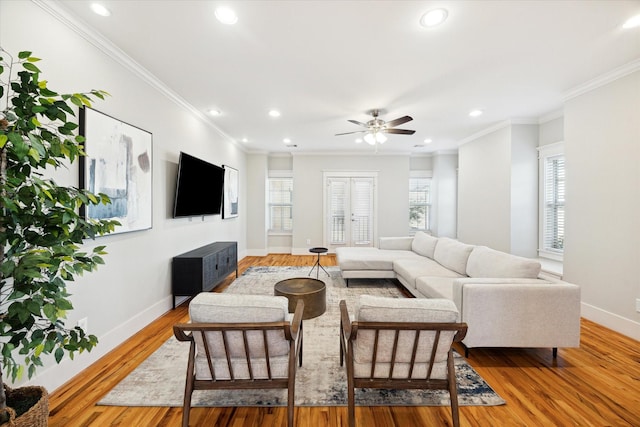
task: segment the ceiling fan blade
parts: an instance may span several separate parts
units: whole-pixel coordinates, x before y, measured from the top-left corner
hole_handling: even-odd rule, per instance
[[[360,126],[367,127],[367,124],[354,120],[347,120],[352,123]]]
[[[357,131],[342,133],[335,134],[335,136],[347,135],[349,134],[364,133],[369,131],[367,130],[360,130],[362,131]]]
[[[383,129],[382,132],[390,134],[396,134],[413,135],[415,132],[415,130],[397,129],[392,129]]]
[[[412,117],[408,116],[404,116],[397,119],[386,122],[385,125],[388,127],[394,127],[403,124],[412,120],[413,120]]]

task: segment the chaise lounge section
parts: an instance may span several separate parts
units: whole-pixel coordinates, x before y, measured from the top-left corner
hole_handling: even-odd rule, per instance
[[[386,278],[395,278],[416,298],[445,298],[453,301],[459,310],[462,322],[467,323],[469,328],[463,343],[466,348],[483,347],[552,347],[556,356],[557,347],[578,347],[580,343],[580,290],[579,286],[542,274],[539,261],[513,255],[486,247],[466,244],[450,238],[438,238],[419,231],[414,237],[389,237],[380,239],[379,248],[365,248],[345,247],[336,249],[336,256],[343,277],[348,284],[349,279]]]

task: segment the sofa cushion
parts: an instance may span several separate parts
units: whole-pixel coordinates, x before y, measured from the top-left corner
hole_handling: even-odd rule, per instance
[[[450,277],[424,276],[418,278],[416,281],[416,288],[425,298],[445,298],[454,302],[453,288],[453,284],[456,278]]]
[[[541,264],[536,260],[521,257],[499,251],[483,246],[476,246],[469,256],[466,269],[466,274],[470,277],[511,278],[525,278],[536,279],[540,272]]]
[[[401,259],[394,261],[393,266],[394,270],[398,276],[401,276],[410,287],[415,288],[416,286],[416,279],[422,276],[437,276],[453,278],[464,277],[458,273],[448,269],[435,261],[421,256],[420,259]]]
[[[429,258],[433,259],[436,246],[438,238],[432,236],[422,231],[418,231],[415,235],[411,245],[411,249],[418,254]]]
[[[439,238],[438,243],[435,248],[434,255],[434,260],[446,267],[460,274],[465,275],[467,262],[469,256],[474,247],[473,245],[465,244],[450,238]]]
[[[419,258],[420,256],[411,251],[395,250],[385,250],[369,247],[364,248],[350,247],[341,247],[336,249],[336,257],[341,270],[384,270],[393,271],[393,260],[404,258]]]

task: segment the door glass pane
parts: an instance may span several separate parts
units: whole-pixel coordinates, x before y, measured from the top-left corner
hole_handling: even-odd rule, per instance
[[[330,244],[345,244],[346,240],[345,231],[345,214],[347,191],[347,181],[343,180],[330,180],[329,183],[330,203],[329,210]]]

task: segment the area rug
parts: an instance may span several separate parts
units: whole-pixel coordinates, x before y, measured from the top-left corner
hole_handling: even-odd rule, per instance
[[[348,289],[337,267],[327,267],[328,276],[321,270],[318,277],[327,284],[327,311],[322,315],[313,319],[304,320],[304,355],[303,366],[298,369],[296,380],[296,406],[346,406],[347,397],[345,368],[339,365],[339,301],[345,299],[349,308],[353,309],[358,296],[363,293],[396,298],[404,297],[394,282],[390,280],[366,280],[350,279]],[[104,397],[98,405],[131,406],[158,406],[181,407],[183,400],[189,345],[171,338]],[[446,406],[450,405],[448,392],[443,390],[396,390],[356,389],[356,404],[368,406]],[[193,393],[192,406],[286,406],[287,399],[286,390],[257,390],[211,391],[200,390]],[[252,267],[232,283],[225,292],[243,294],[256,294],[273,295],[273,284],[287,278],[308,276],[309,268],[293,267]],[[505,403],[463,358],[456,354],[455,363],[459,394],[459,404],[465,406],[481,406],[500,405]]]

